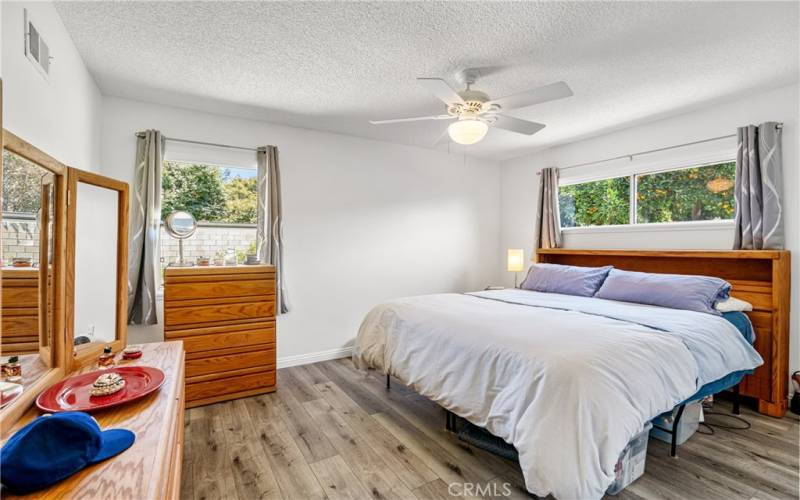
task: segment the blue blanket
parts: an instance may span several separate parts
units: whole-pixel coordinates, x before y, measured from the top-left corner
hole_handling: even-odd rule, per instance
[[[740,383],[744,376],[754,373],[752,369],[733,372],[717,380],[704,385],[700,390],[682,403],[687,403],[700,400],[706,397],[731,388]],[[725,312],[722,316],[736,327],[745,339],[752,345],[755,340],[755,333],[752,324],[747,316],[741,312]]]

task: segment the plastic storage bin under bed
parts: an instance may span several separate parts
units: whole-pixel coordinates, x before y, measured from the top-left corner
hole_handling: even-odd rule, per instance
[[[615,481],[607,488],[607,493],[611,495],[616,495],[634,481],[644,474],[645,468],[648,440],[652,424],[649,422],[645,424],[644,429],[633,438],[622,452],[615,466]]]
[[[698,429],[702,412],[702,403],[698,400],[697,402],[686,404],[683,414],[676,429],[674,429],[674,422],[677,412],[677,408],[670,412],[660,416],[652,421],[654,425],[650,435],[654,438],[671,444],[672,436],[669,432],[676,432],[676,444],[681,445],[691,437]]]

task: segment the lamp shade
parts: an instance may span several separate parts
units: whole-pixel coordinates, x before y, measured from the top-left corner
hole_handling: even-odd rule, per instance
[[[519,272],[523,271],[524,267],[524,254],[523,249],[508,249],[507,260],[507,270],[510,272]]]
[[[463,119],[451,124],[448,128],[448,132],[450,137],[454,142],[465,145],[469,145],[474,144],[482,140],[485,136],[488,130],[488,125],[482,121],[474,119]]]

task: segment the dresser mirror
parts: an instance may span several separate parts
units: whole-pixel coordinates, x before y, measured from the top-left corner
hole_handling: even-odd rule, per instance
[[[94,362],[105,347],[111,347],[115,353],[125,346],[127,317],[127,227],[128,187],[126,183],[77,169],[69,169],[68,242],[67,246],[68,264],[68,303],[66,320],[67,338],[72,345],[73,358],[70,364],[75,368]]]
[[[2,421],[13,407],[30,404],[32,398],[48,381],[63,374],[63,282],[64,270],[66,167],[36,148],[7,131],[2,132],[2,236],[0,248],[0,322],[0,360],[2,364]]]
[[[174,211],[167,216],[164,222],[164,227],[167,233],[174,238],[178,239],[179,245],[179,256],[178,261],[174,263],[170,263],[171,266],[182,267],[192,267],[193,263],[184,259],[183,240],[190,237],[196,233],[197,225],[195,218],[188,212],[180,210]]]

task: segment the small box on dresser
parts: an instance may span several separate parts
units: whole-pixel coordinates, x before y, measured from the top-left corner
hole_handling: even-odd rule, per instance
[[[273,266],[254,265],[252,266],[167,268],[165,272],[164,309],[165,340],[183,340],[186,355],[186,394],[187,408],[274,391],[276,387],[275,271]]]

